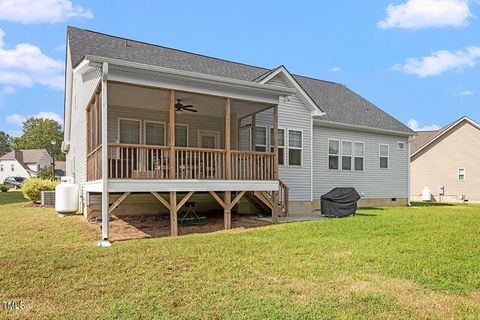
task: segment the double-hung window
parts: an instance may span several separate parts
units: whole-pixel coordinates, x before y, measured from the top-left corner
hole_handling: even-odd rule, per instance
[[[267,128],[262,126],[256,126],[255,129],[255,150],[260,152],[264,152],[266,151],[267,141]]]
[[[465,179],[465,168],[458,168],[458,180],[460,181],[464,181]]]
[[[289,165],[294,166],[301,166],[302,164],[302,131],[296,130],[288,130],[288,161]]]
[[[119,141],[120,143],[131,144],[140,144],[140,120],[119,119]]]
[[[285,130],[283,129],[278,129],[278,164],[280,165],[284,165],[285,163]],[[270,152],[274,152],[274,128],[270,128]]]
[[[328,163],[329,169],[336,170],[340,169],[339,168],[339,164],[340,144],[340,140],[336,140],[330,139],[332,140],[328,140]]]
[[[4,165],[2,164],[0,164],[0,172],[3,172],[4,170]]]
[[[363,171],[364,169],[364,142],[355,142],[354,145],[354,170],[357,171]]]
[[[12,172],[15,171],[15,166],[12,162],[11,166],[11,170]]]
[[[388,169],[389,165],[389,145],[387,144],[380,144],[379,147],[379,154],[380,168],[384,169]]]
[[[145,121],[145,144],[148,145],[161,146],[165,145],[165,124],[161,122]]]
[[[352,142],[350,141],[342,141],[341,145],[342,163],[342,170],[349,171],[352,169],[352,155],[353,151]]]

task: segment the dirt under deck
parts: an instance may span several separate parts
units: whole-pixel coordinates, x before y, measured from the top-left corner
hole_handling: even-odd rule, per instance
[[[129,216],[121,217],[112,217],[110,224],[110,241],[118,241],[132,239],[149,238],[170,236],[170,219],[168,214],[160,215]],[[207,218],[207,222],[203,225],[185,226],[178,225],[178,235],[185,235],[199,233],[206,233],[224,230],[224,219],[223,212],[214,211],[200,214],[199,215]],[[232,217],[232,229],[242,229],[266,226],[271,224],[271,222],[258,220],[255,215],[234,215]],[[101,224],[88,222],[87,225],[90,230],[101,236]],[[181,216],[179,212],[179,221]]]

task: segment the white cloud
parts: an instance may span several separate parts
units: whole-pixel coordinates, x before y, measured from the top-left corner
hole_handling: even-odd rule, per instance
[[[0,105],[1,107],[4,103],[6,94],[7,95],[10,95],[15,93],[16,91],[14,87],[10,86],[4,86],[0,91]]]
[[[422,127],[419,127],[419,123],[418,121],[414,119],[410,119],[407,124],[409,128],[415,131],[428,131],[437,130],[441,128],[437,125],[436,124],[426,125]]]
[[[409,0],[405,3],[397,5],[389,4],[386,10],[387,16],[384,20],[377,23],[378,27],[382,29],[393,28],[393,27],[409,29],[418,29],[430,27],[443,27],[450,26],[457,27],[469,25],[469,20],[472,16],[469,6],[471,0]]]
[[[83,18],[93,18],[93,15],[90,9],[86,9],[78,5],[74,5],[71,1],[67,0],[0,0],[0,20],[3,20],[15,22],[20,22],[24,24],[41,23],[54,23],[64,21],[74,17]]]
[[[64,63],[59,60],[54,60],[46,55],[36,46],[26,43],[17,44],[14,48],[9,49],[5,46],[4,39],[5,33],[0,28],[0,84],[29,87],[36,83],[53,89],[62,90],[64,85]]]
[[[342,70],[342,68],[338,66],[334,66],[336,67],[333,67],[329,70],[332,72],[338,72]]]
[[[470,90],[463,90],[455,94],[457,96],[469,96],[474,95],[474,92]]]
[[[7,122],[7,123],[14,124],[20,126],[22,126],[23,123],[27,118],[32,117],[38,118],[49,119],[56,121],[61,125],[63,125],[63,118],[58,114],[54,112],[50,111],[48,112],[39,112],[38,114],[29,116],[23,116],[19,114],[15,113],[10,115],[5,118]]]
[[[412,58],[407,59],[404,64],[398,64],[393,67],[394,70],[402,71],[411,74],[415,74],[421,77],[426,77],[438,75],[450,70],[461,70],[470,67],[470,68],[475,66],[479,57],[480,59],[480,46],[471,46],[461,50],[450,51],[446,50],[441,50],[433,53],[429,56],[424,57],[420,59]]]

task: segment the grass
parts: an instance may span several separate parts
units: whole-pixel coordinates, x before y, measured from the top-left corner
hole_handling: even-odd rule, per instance
[[[285,224],[254,229],[185,236],[116,242],[111,248],[99,248],[95,246],[96,237],[87,231],[82,217],[59,218],[52,209],[26,207],[19,193],[1,193],[0,198],[0,301],[25,301],[26,309],[10,311],[0,309],[0,318],[89,318],[112,319],[116,318],[199,319],[350,319],[354,318],[409,319],[480,318],[480,206],[422,206],[414,208],[385,208],[361,210],[359,217]]]

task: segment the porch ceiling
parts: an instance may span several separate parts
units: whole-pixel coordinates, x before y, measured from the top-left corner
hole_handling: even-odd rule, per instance
[[[114,82],[108,84],[108,99],[109,105],[113,105],[123,107],[149,109],[167,112],[169,103],[169,90],[144,87]],[[203,115],[224,117],[224,112],[225,98],[218,97],[185,92],[175,91],[175,99],[181,99],[182,103],[188,105],[194,105],[196,110],[199,111],[195,114]],[[264,103],[257,103],[248,101],[232,100],[231,105],[232,113],[236,113],[239,118],[270,108],[271,106]]]

